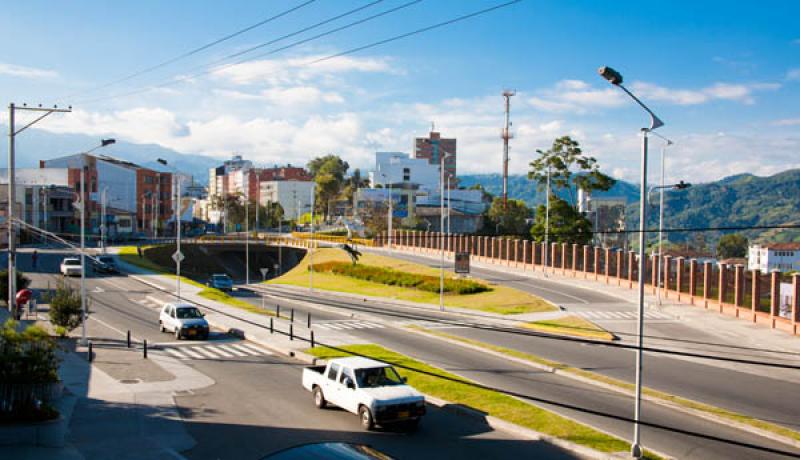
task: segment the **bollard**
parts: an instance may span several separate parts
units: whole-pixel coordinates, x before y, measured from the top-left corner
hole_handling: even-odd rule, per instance
[[[270,319],[270,324],[269,331],[270,329],[270,334],[273,334],[274,332],[273,318],[271,316]]]
[[[311,329],[310,334],[311,348],[314,348],[315,346],[315,340],[314,331],[312,330]]]
[[[293,324],[290,324],[289,327],[289,335],[290,341],[293,341],[294,337],[293,330]]]
[[[290,322],[292,322],[293,324],[294,318],[294,308],[292,308],[290,314]]]
[[[311,316],[310,312],[308,312],[307,317],[307,328],[311,329]]]
[[[129,329],[127,332],[127,348],[131,348],[131,333]]]
[[[144,339],[143,344],[143,355],[144,359],[147,359],[147,352],[148,350],[147,341],[148,340]]]
[[[276,304],[276,317],[280,318],[280,305],[278,304]]]
[[[93,361],[93,345],[91,341],[89,341],[88,344],[88,361],[91,362]]]

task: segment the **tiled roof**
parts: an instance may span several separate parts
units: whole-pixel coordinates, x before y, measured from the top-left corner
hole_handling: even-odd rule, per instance
[[[800,250],[800,242],[788,242],[786,243],[770,243],[760,244],[759,246],[763,248],[767,248],[773,250]]]

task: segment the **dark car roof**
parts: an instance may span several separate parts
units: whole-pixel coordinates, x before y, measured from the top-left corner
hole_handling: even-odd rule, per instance
[[[338,442],[321,442],[301,445],[279,451],[262,458],[261,460],[394,460],[393,458],[371,447],[366,445]]]

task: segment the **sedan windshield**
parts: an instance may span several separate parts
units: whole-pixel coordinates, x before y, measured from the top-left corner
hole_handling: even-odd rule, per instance
[[[71,266],[79,266],[80,264],[80,260],[74,259],[66,259],[68,260],[64,260],[64,265]]]
[[[404,383],[394,368],[386,366],[388,367],[383,367],[363,369],[359,369],[355,371],[357,381],[360,388],[372,388],[384,386],[390,386],[401,385]]]
[[[182,319],[186,319],[201,318],[202,316],[201,312],[197,308],[193,307],[184,307],[182,308],[178,308],[176,312],[177,318]]]

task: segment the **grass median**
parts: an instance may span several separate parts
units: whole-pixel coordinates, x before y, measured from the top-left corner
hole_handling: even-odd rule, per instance
[[[542,332],[588,338],[598,340],[605,340],[609,341],[615,338],[613,334],[591,322],[580,317],[574,316],[565,316],[560,318],[523,323],[522,327]]]
[[[388,363],[396,366],[400,374],[408,379],[408,384],[422,392],[438,398],[444,399],[451,403],[467,406],[487,414],[550,436],[594,449],[605,453],[627,452],[629,448],[628,442],[601,432],[590,427],[498,391],[484,388],[469,380],[378,345],[366,344],[364,345],[351,345],[335,348],[320,347],[306,350],[309,354],[325,359],[355,355],[367,357]],[[652,459],[662,458],[650,452],[646,452],[645,458]]]
[[[206,299],[218,302],[240,309],[254,313],[270,316],[274,316],[273,312],[268,310],[264,310],[257,306],[232,296],[218,289],[213,288],[181,275],[181,282],[197,287],[201,289],[197,294]],[[146,257],[139,257],[135,246],[125,246],[120,248],[118,255],[123,261],[139,267],[174,279],[176,276],[171,270],[154,262]],[[144,252],[154,246],[143,246],[142,251]]]
[[[634,384],[604,375],[578,368],[528,353],[436,330],[427,329],[419,326],[406,326],[410,329],[492,351],[512,357],[556,369],[563,375],[571,374],[584,379],[592,380],[605,385],[615,387],[633,394]],[[661,391],[645,387],[642,392],[646,396],[689,409],[701,412],[730,421],[751,427],[796,441],[800,442],[800,432],[766,421],[707,404],[684,398]]]
[[[474,280],[492,287],[491,291],[468,294],[448,294],[444,296],[444,302],[447,306],[507,315],[551,311],[556,309],[553,305],[538,297],[515,289],[481,280]],[[422,303],[439,304],[439,294],[422,290],[384,284],[326,272],[314,272],[314,288],[339,292],[401,300]],[[375,254],[364,253],[358,262],[365,265],[388,268],[405,273],[433,276],[439,276],[439,270],[431,267]],[[296,267],[280,277],[266,282],[270,284],[283,284],[304,287],[309,287],[309,266],[310,256],[307,254]],[[315,251],[313,257],[314,265],[329,262],[350,262],[349,256],[342,250],[337,248],[322,248]],[[457,279],[452,273],[446,273],[447,279]]]

